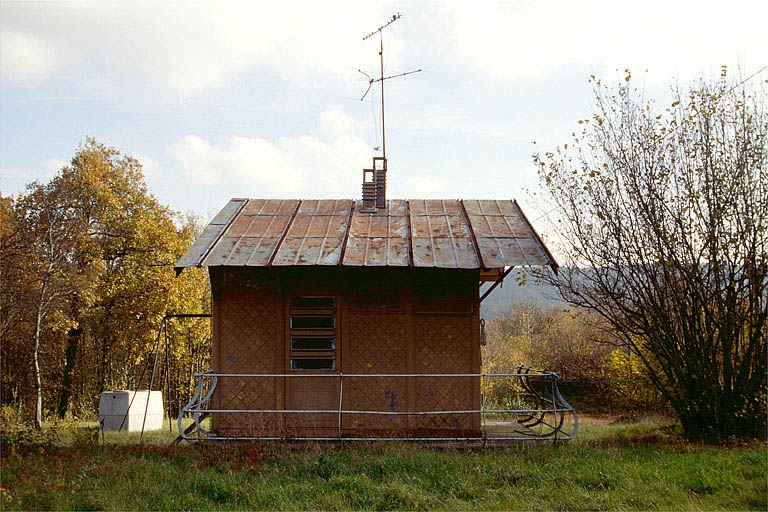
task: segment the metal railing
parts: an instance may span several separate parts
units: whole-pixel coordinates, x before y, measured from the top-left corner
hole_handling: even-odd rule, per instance
[[[578,415],[558,390],[558,373],[527,369],[516,373],[448,374],[386,374],[316,373],[266,374],[219,373],[212,371],[195,374],[197,384],[194,396],[180,412],[177,422],[180,438],[187,441],[218,440],[375,441],[388,440],[433,441],[470,441],[493,442],[542,441],[563,442],[574,438],[578,430]],[[430,379],[433,383],[445,379],[469,379],[470,385],[478,385],[482,401],[482,408],[452,408],[436,410],[396,410],[392,407],[375,409],[344,408],[345,395],[353,392],[352,386],[359,380],[369,379]],[[303,378],[334,379],[338,384],[333,392],[338,394],[338,407],[332,408],[213,408],[211,399],[223,380],[232,379],[276,380],[280,382]],[[218,414],[235,415],[256,415],[263,418],[282,418],[305,415],[332,415],[336,418],[332,436],[328,434],[329,429],[325,428],[322,435],[308,435],[306,429],[298,429],[299,434],[293,435],[288,431],[230,435],[218,434],[203,425],[204,421]],[[399,427],[384,434],[366,435],[364,430],[349,425],[349,418],[375,418],[386,417],[393,422],[398,418],[416,418],[415,422],[458,416],[465,418],[479,418],[481,429],[456,428],[456,434],[445,434],[446,429],[435,429],[436,435],[430,435],[429,428]],[[191,417],[192,423],[184,429],[185,419]],[[221,396],[219,403],[227,399]]]

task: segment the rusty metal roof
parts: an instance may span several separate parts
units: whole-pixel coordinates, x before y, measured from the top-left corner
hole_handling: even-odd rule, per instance
[[[176,270],[194,266],[338,266],[419,267],[468,269],[483,269],[527,265],[551,266],[557,269],[557,264],[514,200],[387,200],[387,207],[372,213],[361,212],[362,202],[350,200],[296,200],[232,199],[211,222],[176,264]]]

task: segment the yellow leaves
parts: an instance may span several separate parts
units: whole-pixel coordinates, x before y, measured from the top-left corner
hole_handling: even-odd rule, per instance
[[[193,230],[186,226],[177,229],[171,211],[148,194],[139,163],[134,159],[88,138],[78,149],[70,164],[59,171],[47,184],[32,184],[14,206],[5,200],[0,205],[0,234],[5,234],[6,218],[18,225],[23,236],[16,248],[22,255],[14,265],[13,286],[20,289],[16,330],[24,336],[31,322],[29,316],[40,310],[43,324],[39,330],[43,335],[41,358],[60,357],[59,351],[50,349],[70,330],[82,329],[94,350],[102,352],[109,365],[127,368],[116,379],[133,379],[130,373],[141,356],[137,347],[145,347],[155,339],[160,320],[171,306],[182,312],[210,310],[207,300],[207,280],[201,272],[188,271],[179,279],[174,278],[173,265],[193,237]],[[208,327],[196,326],[185,331],[196,339],[206,339]],[[60,361],[46,360],[42,368],[59,368]],[[43,375],[44,382],[56,377]],[[85,387],[97,384],[88,381]]]

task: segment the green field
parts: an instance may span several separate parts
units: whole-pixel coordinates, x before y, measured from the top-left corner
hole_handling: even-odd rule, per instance
[[[717,446],[685,443],[679,439],[677,426],[668,421],[658,420],[619,424],[604,418],[585,418],[579,436],[568,445],[479,449],[396,443],[303,445],[253,444],[198,446],[187,445],[169,446],[173,435],[167,431],[145,436],[142,444],[135,434],[108,433],[102,439],[93,425],[64,424],[40,434],[27,431],[4,431],[0,496],[1,510],[125,510],[240,510],[263,509],[298,510],[320,509],[475,510],[765,510],[767,505],[766,446],[765,442],[733,443]]]

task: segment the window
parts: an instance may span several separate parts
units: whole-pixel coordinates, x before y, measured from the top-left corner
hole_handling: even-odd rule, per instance
[[[292,310],[335,310],[335,297],[331,296],[298,296],[292,298]]]
[[[336,309],[334,296],[296,296],[291,298],[290,325],[290,368],[297,371],[306,370],[317,370],[332,371],[336,369]]]
[[[293,357],[291,360],[291,370],[335,370],[335,358],[331,357]]]
[[[295,311],[291,318],[291,330],[330,330],[335,329],[335,317],[333,313],[328,314],[306,315],[296,312]]]
[[[335,350],[335,341],[333,337],[311,336],[300,336],[292,336],[291,341],[291,351],[330,351]]]

